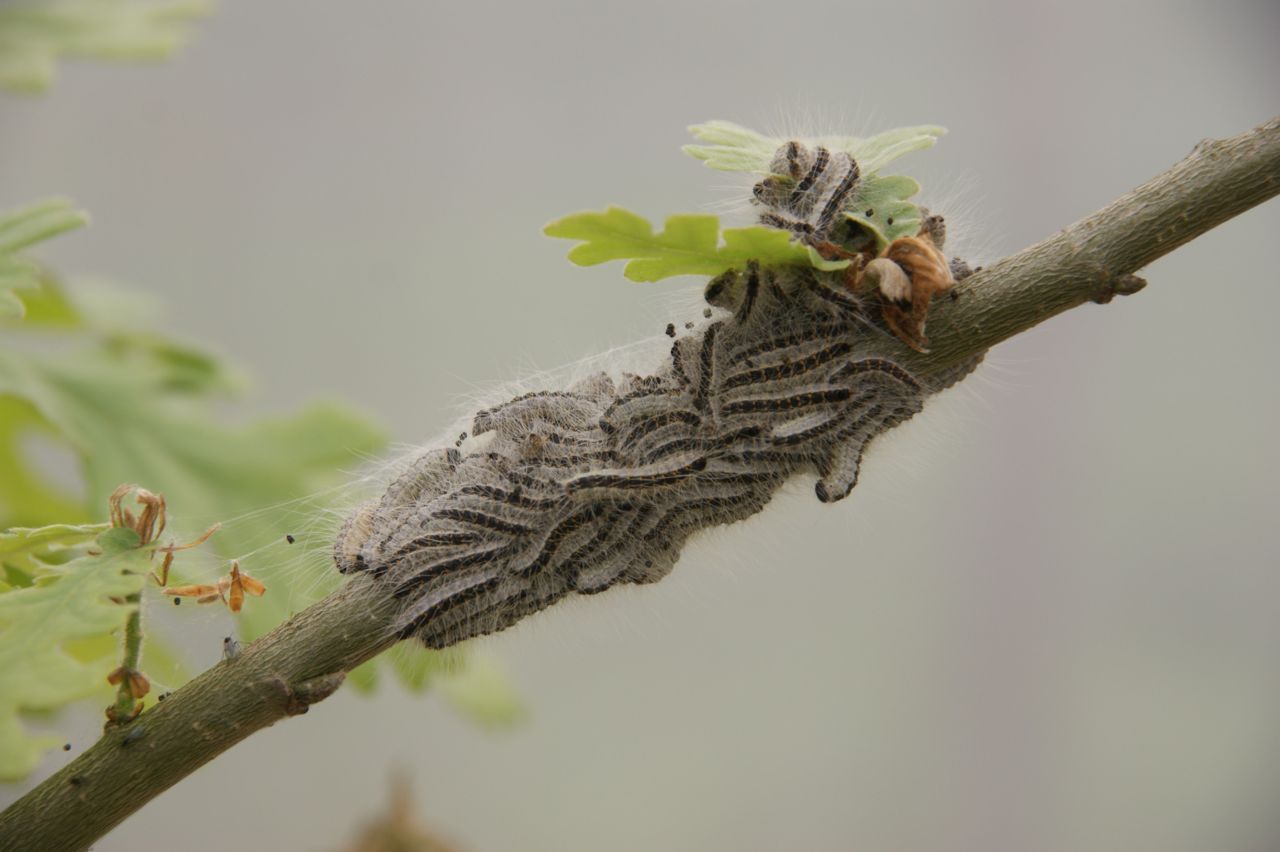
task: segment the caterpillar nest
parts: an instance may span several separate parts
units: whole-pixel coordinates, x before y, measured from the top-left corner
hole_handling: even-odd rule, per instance
[[[851,157],[788,142],[774,156],[768,177],[755,187],[763,224],[789,231],[825,255],[854,258],[846,269],[827,273],[811,267],[747,265],[721,274],[706,285],[705,300],[719,312],[673,342],[669,355],[650,375],[592,376],[568,387],[529,393],[475,414],[470,431],[477,449],[442,448],[423,453],[378,499],[359,508],[339,532],[334,555],[339,571],[372,573],[399,601],[397,630],[435,649],[500,630],[572,594],[594,594],[621,583],[652,583],[668,575],[689,538],[700,530],[745,519],[763,509],[783,483],[800,474],[818,475],[814,493],[824,504],[840,500],[854,488],[864,450],[875,436],[917,414],[928,397],[968,375],[980,358],[924,380],[879,354],[890,331],[917,348],[922,348],[924,309],[939,280],[967,268],[941,255],[942,221],[928,216],[910,246],[898,240],[884,252],[864,251],[846,234],[834,234],[835,212],[857,199],[858,165]]]

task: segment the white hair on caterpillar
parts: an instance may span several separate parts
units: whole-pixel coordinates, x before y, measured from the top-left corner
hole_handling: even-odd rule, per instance
[[[824,503],[842,500],[856,484],[862,454],[874,437],[914,416],[929,396],[969,375],[981,357],[942,374],[921,378],[877,354],[886,331],[866,298],[850,291],[839,275],[805,268],[760,268],[753,264],[711,280],[697,305],[687,305],[663,332],[568,365],[466,396],[465,413],[423,449],[414,447],[372,466],[342,491],[344,507],[324,511],[311,524],[334,529],[332,558],[341,573],[368,573],[401,603],[394,628],[436,649],[502,629],[567,597],[595,594],[619,584],[655,583],[671,570],[690,536],[758,513],[780,489],[805,474],[818,476],[812,492]],[[858,165],[849,155],[826,155],[819,146],[799,152],[785,143],[774,160],[810,177],[775,205],[767,191],[757,197],[797,218],[789,228],[805,239],[826,241],[831,209],[839,211],[858,186]]]
[[[806,270],[731,271],[709,283],[705,296],[713,315],[674,333],[668,352],[643,373],[599,369],[653,350],[652,339],[575,365],[566,372],[522,384],[533,389],[476,411],[466,436],[411,458],[381,497],[353,512],[337,539],[334,556],[340,572],[370,572],[402,603],[396,628],[436,649],[505,627],[568,596],[594,594],[620,583],[652,583],[669,573],[687,539],[702,529],[741,520],[761,510],[777,489],[799,472],[819,474],[815,492],[824,503],[844,498],[856,482],[861,454],[872,437],[918,412],[926,396],[963,376],[973,365],[925,382],[874,353],[878,339],[863,302],[825,277]]]

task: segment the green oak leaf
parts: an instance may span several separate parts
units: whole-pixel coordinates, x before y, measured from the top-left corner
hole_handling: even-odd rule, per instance
[[[182,515],[170,517],[175,537],[192,537],[211,523],[244,516],[215,535],[211,545],[231,558],[293,533],[304,508],[290,502],[339,483],[345,470],[386,446],[382,431],[337,404],[317,404],[291,416],[260,419],[245,425],[226,425],[213,416],[202,393],[220,386],[220,374],[181,347],[109,347],[41,355],[0,350],[0,400],[7,394],[28,404],[48,429],[80,458],[88,495],[109,494],[120,482],[141,482],[164,493],[171,507],[181,507]],[[304,571],[281,551],[244,566],[268,586],[269,594],[246,605],[239,618],[245,638],[257,637],[338,584],[339,575],[321,559]],[[20,507],[0,505],[0,517],[19,511]],[[210,577],[196,576],[189,581],[209,582]]]
[[[65,561],[63,557],[81,550],[107,528],[107,524],[55,524],[37,528],[13,528],[0,532],[0,565],[4,570],[4,582],[11,586],[29,587],[35,579],[56,570],[58,563]]]
[[[313,405],[295,414],[232,425],[213,415],[212,404],[243,389],[244,381],[214,356],[147,331],[123,331],[120,324],[91,306],[75,309],[75,323],[52,323],[71,342],[89,343],[81,348],[49,353],[0,349],[0,524],[32,527],[52,521],[80,522],[92,518],[99,500],[121,482],[140,482],[165,494],[170,506],[170,532],[179,541],[193,537],[215,521],[228,521],[207,546],[231,559],[278,541],[242,566],[268,585],[267,596],[252,599],[236,617],[242,638],[253,639],[332,590],[342,581],[328,557],[335,529],[315,519],[333,517],[333,498],[342,499],[350,472],[386,448],[382,430],[335,402]],[[52,484],[28,452],[32,438],[71,454],[79,462],[87,502]],[[152,680],[174,689],[186,678],[162,639],[152,632],[146,638],[146,670]],[[412,689],[426,685],[422,671],[439,667],[438,653],[413,646],[402,652],[414,662],[391,662],[392,671]],[[210,582],[223,569],[179,556],[171,583]],[[0,543],[0,588],[30,586],[30,572],[44,566],[24,559],[11,570]],[[351,673],[350,681],[359,691],[371,691],[381,662],[372,661]],[[59,307],[60,292],[46,285],[48,318],[68,317]],[[88,654],[103,650],[93,642],[76,646]],[[34,302],[31,307],[26,328],[38,317]],[[294,534],[296,545],[284,544],[285,533]]]
[[[899,175],[879,177],[862,188],[855,197],[857,206],[846,209],[844,214],[846,218],[856,222],[875,235],[881,248],[899,237],[913,235],[918,232],[922,221],[920,210],[916,205],[906,200],[921,191],[919,183],[910,177]]]
[[[717,275],[730,269],[745,267],[749,260],[772,266],[796,265],[831,270],[847,267],[849,261],[826,261],[807,247],[792,240],[786,231],[760,226],[720,230],[718,217],[706,214],[679,214],[667,217],[663,232],[656,234],[648,220],[628,210],[614,206],[602,212],[585,212],[564,217],[546,226],[543,232],[549,236],[582,241],[567,255],[573,263],[585,266],[621,259],[630,260],[623,273],[632,281],[651,282],[678,275]]]
[[[133,535],[134,548],[116,534],[123,530],[109,528],[98,536],[99,549],[60,565],[47,563],[32,585],[0,593],[0,780],[18,780],[31,772],[44,751],[61,742],[61,737],[33,734],[22,725],[21,713],[48,711],[103,689],[109,672],[118,664],[119,646],[110,635],[121,628],[135,604],[117,602],[141,591],[151,563],[149,549],[136,547],[137,535]],[[62,526],[8,531],[0,543],[8,553],[45,553],[57,543],[82,542],[91,528]],[[87,647],[97,647],[100,653],[85,655]]]
[[[39,264],[16,253],[37,243],[87,224],[87,214],[75,208],[70,202],[63,199],[49,199],[0,216],[0,320],[21,320],[27,314],[26,297],[17,291],[39,291],[43,288],[45,275]]]
[[[82,226],[88,222],[87,214],[74,208],[70,202],[64,199],[49,199],[0,216],[0,257],[6,257],[20,250],[59,234]]]
[[[708,145],[685,145],[681,149],[691,156],[704,161],[712,169],[767,174],[769,165],[776,151],[786,140],[774,139],[731,122],[720,120],[713,120],[703,124],[689,126],[689,131],[698,139]]]
[[[714,169],[745,172],[762,175],[768,174],[770,164],[777,149],[789,140],[785,138],[771,138],[727,121],[714,120],[703,124],[690,126],[690,133],[707,145],[685,145],[682,150]],[[865,179],[904,154],[932,146],[946,130],[940,126],[924,125],[894,129],[871,137],[826,136],[803,140],[809,143],[848,153],[857,162]]]

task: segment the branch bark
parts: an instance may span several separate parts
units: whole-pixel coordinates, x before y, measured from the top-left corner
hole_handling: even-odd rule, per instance
[[[389,629],[393,607],[386,594],[366,578],[359,576],[328,597],[299,614],[243,650],[239,655],[212,667],[125,726],[109,729],[97,743],[0,814],[0,850],[83,850],[148,801],[247,736],[284,718],[300,714],[339,688],[347,672],[394,644],[398,638]]]
[[[125,727],[108,732],[100,741],[0,814],[0,852],[23,849],[83,849],[151,799],[245,737],[281,719],[302,713],[337,689],[348,671],[398,641],[388,627],[394,605],[368,578],[359,577],[249,646],[237,657],[214,666]],[[1225,221],[1280,193],[1280,121],[1279,117],[1237,137],[1200,143],[1189,156],[1162,174],[1059,233],[964,280],[932,311],[928,326],[933,350],[925,356],[885,337],[885,353],[920,375],[938,374],[1063,311],[1090,301],[1106,303],[1115,295],[1137,292],[1145,283],[1134,274],[1145,265]]]
[[[1163,173],[1060,232],[965,279],[950,292],[951,300],[939,299],[929,318],[930,353],[922,356],[903,347],[892,355],[911,370],[930,373],[952,366],[1055,315],[1087,302],[1107,302],[1114,296],[1136,292],[1146,284],[1134,274],[1148,264],[1225,221],[1280,193],[1280,116],[1252,130],[1225,140],[1203,140],[1187,157]]]

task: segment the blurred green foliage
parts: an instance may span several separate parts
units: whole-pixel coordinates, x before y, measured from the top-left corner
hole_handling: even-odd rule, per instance
[[[72,297],[55,274],[23,252],[37,243],[86,224],[89,218],[67,201],[54,199],[0,215],[0,531],[0,667],[0,780],[17,780],[34,769],[42,753],[62,739],[30,731],[23,715],[48,713],[85,696],[109,697],[107,675],[121,663],[121,635],[129,614],[163,599],[146,577],[155,566],[155,546],[191,539],[213,523],[223,524],[204,549],[241,561],[269,590],[237,614],[241,638],[253,639],[329,592],[341,582],[328,557],[331,535],[315,518],[334,515],[350,471],[387,448],[382,427],[340,402],[317,402],[291,414],[231,423],[217,410],[243,397],[244,382],[216,356],[141,325],[138,298],[117,293],[92,301]],[[36,93],[49,87],[58,56],[122,59],[163,59],[184,41],[190,20],[208,9],[207,3],[143,3],[126,0],[74,0],[0,8],[0,87]],[[459,682],[445,700],[486,727],[514,722],[523,711],[492,662],[475,668],[456,650],[444,653],[405,644],[389,655],[392,670],[408,689],[419,691],[443,674]],[[93,522],[105,517],[107,496],[125,482],[164,494],[171,511],[165,541],[140,547],[133,530]],[[152,679],[174,689],[188,677],[168,642],[148,630],[143,665]],[[183,553],[173,567],[175,580],[210,584],[226,567]],[[350,673],[349,682],[366,692],[376,681],[375,660]],[[284,536],[296,532],[300,547],[288,552]]]
[[[211,4],[197,0],[181,0],[177,2],[140,2],[136,0],[65,0],[55,3],[16,3],[0,9],[0,87],[18,92],[39,93],[48,89],[55,78],[58,58],[65,57],[120,61],[154,61],[168,58],[188,40],[191,22],[209,12]]]
[[[41,271],[35,263],[16,254],[20,250],[48,238],[79,227],[87,222],[87,214],[76,209],[67,200],[51,199],[0,217],[0,320],[22,319],[27,313],[22,291],[39,290],[42,276]]]
[[[47,269],[16,251],[86,220],[64,202],[44,202],[0,219],[0,269],[18,271],[21,281],[3,292],[20,306],[0,318],[0,526],[20,528],[1,540],[0,639],[7,649],[43,647],[46,661],[71,633],[54,622],[30,618],[28,608],[56,599],[64,613],[93,612],[88,628],[73,633],[80,649],[89,651],[74,686],[29,691],[36,668],[14,668],[15,656],[0,657],[0,679],[7,700],[0,713],[20,708],[44,710],[83,696],[88,683],[107,693],[106,676],[118,651],[118,635],[131,605],[103,600],[105,586],[64,582],[65,558],[76,553],[68,538],[106,514],[106,497],[121,483],[138,482],[164,494],[175,511],[170,528],[178,538],[191,537],[210,524],[245,515],[216,535],[209,547],[229,558],[283,535],[302,509],[288,503],[342,482],[342,472],[386,447],[383,429],[336,402],[316,404],[292,415],[229,425],[212,410],[243,387],[216,357],[147,330],[130,329],[126,320],[85,313]],[[337,584],[338,576],[322,561],[283,571],[274,559],[262,559],[252,571],[276,591],[242,610],[238,628],[246,639],[260,635]],[[31,751],[46,740],[32,738],[19,750],[11,737],[0,737],[0,767],[30,769]],[[186,677],[165,661],[164,640],[147,637],[147,668],[173,686]],[[74,457],[80,487],[70,487],[54,461],[60,453]],[[83,557],[65,564],[92,574],[94,561]],[[141,591],[141,575],[136,576],[128,594]],[[183,575],[184,560],[177,561],[175,576]],[[18,723],[8,718],[9,735]]]
[[[52,273],[16,250],[86,219],[63,202],[45,202],[0,219],[0,269],[21,269],[21,287],[8,290],[22,305],[0,320],[0,528],[14,527],[0,536],[0,692],[0,778],[22,777],[56,738],[28,734],[20,725],[18,711],[49,710],[93,692],[107,693],[106,675],[118,663],[120,631],[132,606],[125,598],[143,591],[142,606],[161,597],[143,590],[148,560],[126,578],[103,574],[103,556],[87,556],[84,547],[102,527],[89,524],[105,514],[107,496],[121,483],[137,482],[167,497],[172,537],[182,542],[215,522],[224,524],[206,546],[228,559],[240,557],[249,571],[268,586],[268,595],[253,600],[236,616],[241,637],[252,640],[335,588],[341,580],[327,560],[327,529],[314,534],[316,559],[286,560],[285,535],[297,531],[307,545],[305,526],[330,508],[350,469],[386,449],[386,435],[379,426],[339,402],[315,403],[289,415],[231,424],[215,413],[216,404],[242,395],[243,384],[218,358],[149,330],[130,328],[126,318],[83,311]],[[420,691],[441,674],[459,682],[444,696],[449,703],[487,727],[519,720],[521,706],[492,663],[480,661],[475,672],[458,652],[442,653],[406,645],[390,656],[391,668],[406,687]],[[145,669],[172,687],[186,679],[163,640],[148,634]],[[51,450],[72,454],[83,487],[70,490],[49,468]],[[179,556],[173,574],[190,582],[213,582],[209,564]],[[354,671],[349,679],[357,689],[370,690],[376,681],[375,660]],[[256,558],[242,555],[274,543],[281,547]]]

